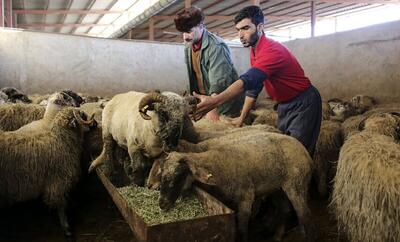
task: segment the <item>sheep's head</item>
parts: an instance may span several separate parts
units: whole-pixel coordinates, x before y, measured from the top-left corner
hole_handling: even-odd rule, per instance
[[[80,105],[80,103],[78,102],[66,92],[64,91],[60,92],[57,92],[51,95],[48,100],[48,105],[54,104],[60,107],[64,107],[68,106],[75,107],[79,107]]]
[[[159,204],[160,208],[164,210],[169,210],[173,206],[175,202],[178,198],[183,192],[185,187],[190,187],[192,181],[189,177],[190,173],[190,169],[184,156],[181,154],[175,152],[171,152],[167,158],[161,165],[161,182]]]
[[[31,101],[27,96],[17,89],[13,87],[5,87],[1,89],[1,93],[2,92],[7,95],[8,99],[8,101],[15,103],[31,103]]]
[[[87,118],[87,116],[85,113],[73,108],[66,108],[57,113],[57,114],[52,123],[52,127],[51,128],[52,130],[59,129],[67,129],[72,130],[78,133],[82,137],[83,137],[83,133],[88,131],[92,128],[97,126],[97,124],[93,117]]]
[[[152,92],[143,97],[139,104],[139,112],[143,119],[148,120],[152,120],[156,135],[160,138],[163,143],[163,149],[168,152],[168,151],[176,149],[179,140],[181,136],[185,117],[187,115],[187,105],[184,99],[177,94],[173,95],[166,94],[166,95],[155,92]],[[147,112],[150,111],[154,111],[156,118],[152,118]]]
[[[400,113],[393,112],[391,113],[380,113],[374,114],[367,118],[362,121],[359,125],[359,130],[364,130],[375,133],[392,137],[397,140],[399,140],[400,138]]]
[[[350,103],[345,102],[343,103],[336,103],[333,107],[332,109],[333,115],[334,116],[338,119],[342,121],[343,121],[350,116],[351,116],[355,115],[355,111],[352,104]]]
[[[196,158],[192,156],[189,158],[184,154],[176,152],[171,152],[168,156],[165,161],[161,163],[161,182],[159,204],[160,208],[164,210],[169,210],[173,205],[180,195],[184,194],[190,189],[193,182],[195,180],[201,183],[213,186],[217,185],[216,184],[215,178],[212,173],[205,168],[200,165],[196,160]]]
[[[65,98],[66,99],[70,100],[71,105],[68,106],[80,107],[81,104],[85,103],[85,102],[81,96],[71,90],[64,90],[60,92],[62,93],[60,94],[66,95]],[[68,96],[73,99],[72,100],[67,97]]]
[[[355,109],[359,114],[363,113],[376,104],[375,99],[369,96],[361,95],[356,95],[351,99],[351,103]]]

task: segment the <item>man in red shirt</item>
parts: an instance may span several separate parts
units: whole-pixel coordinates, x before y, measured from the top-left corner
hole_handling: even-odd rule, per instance
[[[283,133],[296,138],[305,146],[312,157],[320,130],[321,118],[321,98],[317,89],[311,84],[310,80],[306,77],[302,68],[296,59],[285,46],[271,39],[265,37],[263,30],[264,26],[264,16],[261,9],[257,6],[250,6],[242,9],[235,17],[235,25],[242,43],[244,47],[251,47],[250,55],[251,67],[248,71],[240,76],[238,80],[233,83],[224,91],[212,97],[208,97],[194,93],[201,101],[197,106],[196,119],[200,118],[209,111],[217,107],[223,103],[244,92],[246,93],[246,99],[240,117],[234,120],[240,127],[260,92],[264,86],[268,94],[272,99],[278,102],[278,127]]]

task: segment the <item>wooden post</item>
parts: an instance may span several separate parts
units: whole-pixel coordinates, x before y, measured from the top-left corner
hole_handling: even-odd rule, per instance
[[[315,32],[316,18],[316,10],[315,1],[311,1],[311,37],[314,37],[315,36]]]
[[[155,19],[151,18],[149,20],[149,40],[154,41],[154,20]]]
[[[191,7],[191,0],[185,0],[185,8],[187,8]]]

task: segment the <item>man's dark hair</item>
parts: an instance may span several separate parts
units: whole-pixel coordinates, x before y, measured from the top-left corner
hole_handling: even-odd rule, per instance
[[[191,29],[196,26],[204,22],[204,15],[201,9],[195,6],[191,6],[193,7],[183,9],[176,14],[174,20],[176,29],[181,32],[190,32]]]
[[[257,26],[257,25],[261,23],[264,24],[264,15],[260,7],[256,6],[252,5],[254,6],[249,6],[242,9],[241,9],[235,17],[234,20],[235,25],[239,22],[246,18],[249,18],[253,24]]]

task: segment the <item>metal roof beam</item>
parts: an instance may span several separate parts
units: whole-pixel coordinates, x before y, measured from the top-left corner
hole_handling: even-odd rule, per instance
[[[108,10],[89,10],[69,9],[62,9],[56,10],[50,9],[52,10],[14,10],[13,13],[16,14],[121,14],[128,11]]]
[[[305,16],[283,16],[271,15],[267,15],[267,19],[270,20],[309,20],[310,18],[311,17]],[[209,21],[214,20],[233,21],[234,17],[233,15],[229,16],[225,15],[207,15],[206,14],[205,19]],[[173,20],[174,18],[174,16],[170,15],[156,15],[158,16],[153,16],[153,19],[156,20]]]
[[[47,24],[37,23],[33,23],[31,24],[19,24],[18,27],[23,28],[32,28],[51,27],[59,28],[66,27],[71,27],[75,28],[80,27],[90,27],[103,26],[107,26],[110,24],[87,24],[83,23],[77,24],[71,24],[67,23],[59,24]]]

